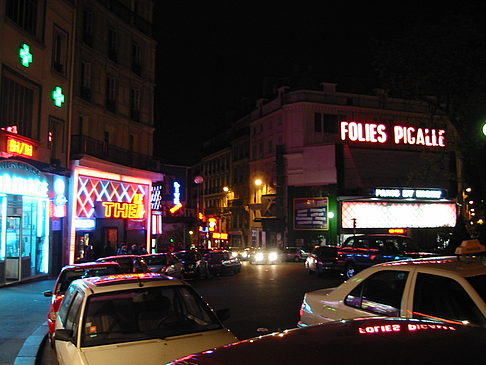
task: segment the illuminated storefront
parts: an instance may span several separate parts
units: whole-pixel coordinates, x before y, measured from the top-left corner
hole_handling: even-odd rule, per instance
[[[69,263],[87,261],[104,255],[103,249],[108,244],[114,250],[122,243],[142,245],[149,250],[151,226],[150,204],[152,183],[150,179],[105,172],[96,169],[77,166],[73,169],[72,180],[72,193],[70,239],[67,255]]]
[[[34,276],[47,274],[49,270],[50,250],[49,240],[50,228],[50,203],[49,178],[33,166],[24,162],[15,160],[0,160],[0,285],[2,284],[24,280]],[[17,144],[15,148],[19,148],[26,152],[25,146]]]

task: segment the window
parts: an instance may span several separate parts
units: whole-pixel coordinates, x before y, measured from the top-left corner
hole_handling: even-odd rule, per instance
[[[114,112],[116,112],[117,90],[117,81],[115,78],[108,76],[106,80],[106,107],[109,111]]]
[[[37,24],[38,0],[7,0],[6,9],[6,15],[19,26],[32,35],[36,36],[37,30]]]
[[[418,273],[415,286],[413,304],[413,318],[439,319],[443,319],[461,322],[466,321],[473,324],[484,326],[486,321],[480,310],[459,282],[450,278],[430,274]]]
[[[394,271],[389,270],[376,273],[369,277],[354,289],[351,292],[345,299],[345,305],[374,313],[378,315],[387,316],[400,316],[401,303],[406,282],[408,276],[408,272],[402,271]]]
[[[341,115],[321,113],[314,113],[314,131],[322,133],[338,133],[338,126],[339,122],[345,119],[345,116]]]
[[[68,37],[66,32],[60,28],[54,25],[53,36],[53,45],[52,66],[55,71],[63,75],[66,75],[67,55],[67,39]]]
[[[51,158],[59,160],[61,156],[59,155],[64,152],[64,121],[54,118],[50,118],[49,122],[48,141],[48,148],[51,149]]]
[[[108,58],[113,61],[117,63],[118,55],[118,36],[117,32],[113,29],[110,28],[108,31]]]
[[[138,75],[141,75],[141,69],[142,61],[141,50],[140,46],[136,43],[132,43],[132,71]]]
[[[140,108],[141,102],[140,91],[141,90],[133,88],[135,89],[131,89],[130,98],[130,113],[131,119],[136,121],[140,121]]]
[[[40,92],[39,87],[20,77],[4,68],[1,85],[0,96],[0,127],[16,126],[18,133],[24,136],[37,139],[37,122],[35,114],[38,110]]]
[[[93,44],[94,36],[94,14],[91,10],[87,9],[86,8],[83,12],[83,21],[82,38],[84,43],[90,46],[94,45]]]
[[[80,92],[83,99],[90,101],[91,99],[92,94],[91,87],[91,64],[92,63],[83,61],[82,63],[81,61],[81,71],[80,69],[81,75],[80,74],[81,82],[81,88]]]

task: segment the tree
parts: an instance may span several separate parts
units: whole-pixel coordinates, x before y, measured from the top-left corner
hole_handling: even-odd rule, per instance
[[[486,118],[486,28],[483,15],[486,10],[486,4],[482,1],[469,1],[447,7],[436,8],[426,16],[422,14],[421,19],[400,38],[378,42],[374,65],[381,81],[391,95],[427,101],[433,110],[439,113],[444,113],[449,119],[451,131],[456,137],[456,154],[458,161],[458,202],[462,201],[462,193],[466,187],[471,187],[476,194],[479,202],[486,200],[486,141],[480,129]]]

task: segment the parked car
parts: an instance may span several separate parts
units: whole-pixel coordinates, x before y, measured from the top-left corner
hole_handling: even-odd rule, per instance
[[[307,326],[336,320],[375,316],[395,316],[418,319],[439,319],[449,323],[470,324],[486,327],[486,257],[471,258],[456,256],[445,256],[428,258],[403,260],[379,264],[363,270],[336,288],[323,289],[305,293],[301,308],[299,326]]]
[[[411,258],[429,257],[435,254],[421,251],[420,249],[410,237],[402,235],[384,234],[370,234],[368,235],[359,235],[348,237],[338,249],[337,256],[337,268],[346,278],[350,278],[363,269],[379,263]]]
[[[241,270],[241,263],[238,258],[231,257],[230,251],[224,250],[213,250],[208,252],[204,255],[204,259],[208,262],[211,275],[216,275],[216,276],[228,274],[238,274]]]
[[[222,323],[218,316],[190,285],[178,279],[155,273],[135,273],[75,280],[69,287],[56,319],[55,343],[57,360],[60,365],[105,365],[115,362],[119,365],[129,364],[160,365],[189,354],[236,342],[236,338]]]
[[[147,264],[149,272],[155,272],[178,278],[184,278],[184,265],[174,254],[167,252],[164,253],[159,253],[140,255],[141,259]]]
[[[229,345],[187,356],[169,363],[173,365],[231,365],[306,364],[359,364],[365,365],[388,364],[408,365],[412,363],[421,365],[438,364],[482,364],[484,343],[486,343],[486,329],[439,322],[392,318],[368,318],[341,321],[303,328],[296,328],[248,339]]]
[[[276,248],[262,248],[251,251],[249,258],[250,264],[275,264],[281,262],[283,256],[282,251]]]
[[[183,274],[185,278],[190,278],[205,279],[210,276],[209,268],[209,264],[203,257],[201,253],[195,250],[183,250],[172,254],[183,264],[184,268]]]
[[[309,274],[315,274],[321,275],[328,272],[337,272],[337,256],[338,248],[335,246],[331,246],[326,245],[322,246],[316,246],[308,255],[305,261],[304,265]]]
[[[123,273],[137,273],[150,272],[146,264],[139,255],[117,255],[115,256],[111,256],[99,258],[95,262],[105,262],[110,261],[117,262],[120,266]]]
[[[285,247],[283,250],[283,256],[285,260],[285,261],[289,261],[298,262],[305,261],[308,256],[308,252],[307,252],[300,247]]]
[[[55,319],[65,293],[72,281],[81,278],[97,276],[117,274],[121,273],[121,269],[118,263],[114,262],[89,262],[87,263],[68,265],[63,267],[57,277],[53,290],[48,290],[43,292],[44,297],[51,297],[51,304],[47,315],[48,331],[48,338],[51,346],[54,346],[53,336],[55,329]]]

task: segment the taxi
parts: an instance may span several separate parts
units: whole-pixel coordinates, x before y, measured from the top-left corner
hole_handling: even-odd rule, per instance
[[[53,337],[55,329],[55,319],[65,293],[71,282],[77,279],[88,277],[115,274],[121,273],[121,269],[118,263],[114,262],[88,262],[86,263],[68,265],[63,267],[56,280],[53,290],[48,290],[43,292],[44,297],[51,297],[51,304],[47,315],[48,321],[48,338],[52,347],[54,346]]]
[[[486,327],[486,257],[480,256],[486,252],[486,247],[473,240],[464,242],[456,251],[456,256],[435,257],[394,261],[375,265],[360,272],[336,288],[322,289],[306,293],[301,306],[299,327],[313,325],[338,320],[362,317],[381,316],[441,320],[448,323],[467,324]]]
[[[227,311],[214,312],[192,287],[184,281],[157,273],[133,273],[78,279],[71,284],[62,303],[56,319],[55,344],[57,360],[60,365],[106,365],[114,362],[118,365],[132,364],[159,365],[186,355],[220,346],[237,341],[236,337],[222,324],[223,316]]]

